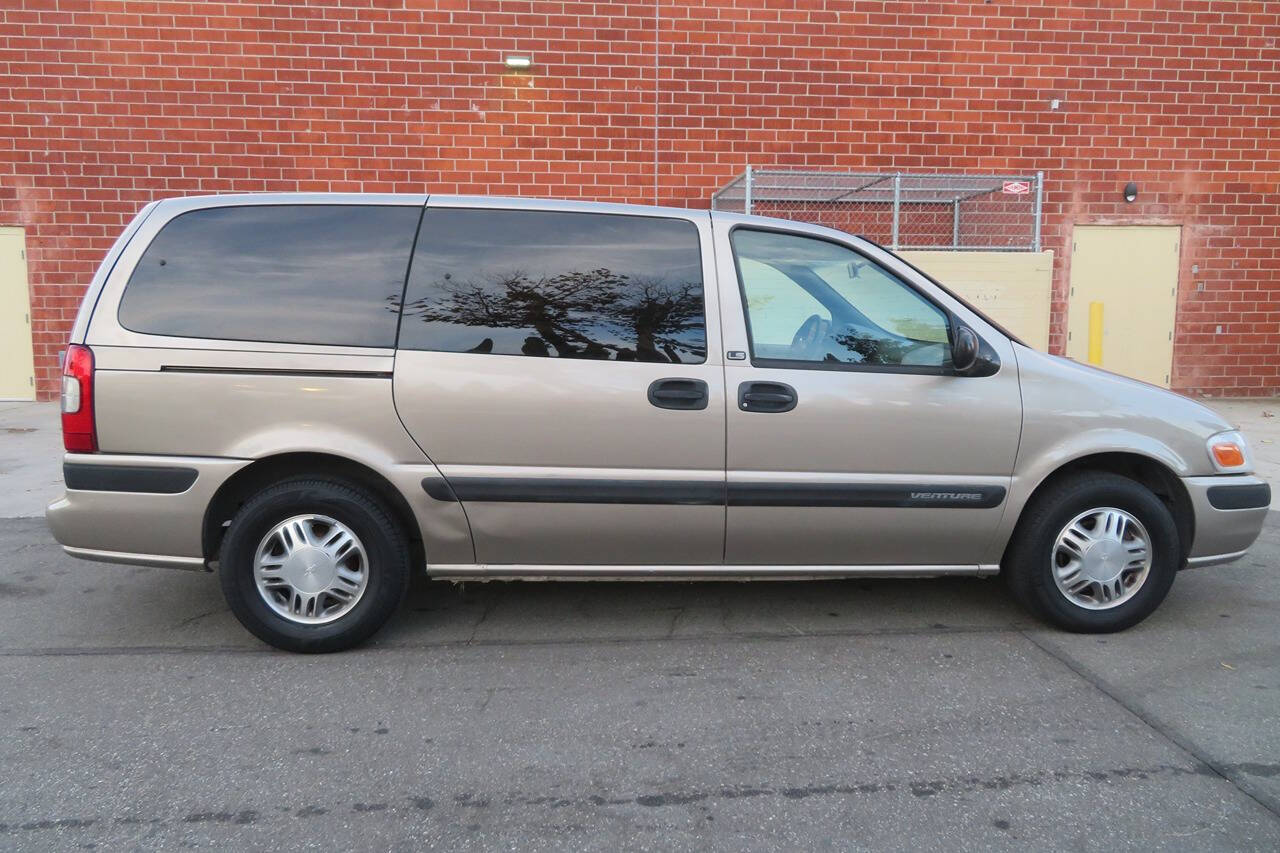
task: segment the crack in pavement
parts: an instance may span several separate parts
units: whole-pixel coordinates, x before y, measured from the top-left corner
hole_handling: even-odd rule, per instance
[[[738,631],[730,633],[703,633],[668,636],[664,633],[645,636],[624,635],[568,638],[510,639],[461,639],[404,643],[372,642],[351,654],[372,654],[382,652],[505,647],[561,647],[669,643],[699,643],[736,641],[791,642],[827,639],[1001,634],[1022,635],[1024,630],[1015,626],[921,626],[908,628],[858,629],[812,629],[801,636],[790,632]],[[110,655],[133,656],[175,654],[273,654],[291,658],[293,653],[283,652],[264,646],[238,646],[154,645],[156,646],[0,648],[0,657],[41,657]]]
[[[230,611],[228,607],[224,606],[215,608],[206,612],[200,613],[184,619],[176,623],[175,627],[180,628],[188,626],[199,620],[221,613]]]
[[[478,619],[473,626],[471,633],[465,644],[469,646],[475,644],[475,639],[480,629],[485,622],[504,596],[503,592],[488,598]]]
[[[466,790],[453,795],[407,794],[392,802],[313,803],[300,806],[280,806],[272,813],[250,807],[207,809],[171,817],[69,817],[0,822],[0,834],[58,829],[81,829],[106,825],[163,827],[186,823],[215,823],[247,827],[268,819],[304,819],[346,808],[353,819],[359,816],[419,816],[444,804],[475,810],[494,807],[593,808],[636,805],[646,809],[685,806],[718,800],[731,801],[765,796],[795,801],[818,797],[864,797],[887,794],[909,794],[919,800],[945,794],[963,795],[983,791],[998,792],[1025,786],[1040,786],[1064,783],[1109,784],[1183,777],[1211,777],[1220,775],[1218,770],[1198,760],[1193,766],[1163,765],[1076,770],[1063,769],[984,775],[969,774],[939,777],[894,777],[856,782],[828,782],[793,785],[761,784],[737,784],[623,795],[596,792],[564,796],[511,791],[499,796]],[[1280,775],[1280,765],[1241,764],[1219,766],[1226,770]]]
[[[1023,637],[1047,656],[1056,661],[1175,747],[1195,760],[1206,774],[1216,776],[1242,793],[1276,818],[1280,820],[1280,801],[1241,777],[1241,773],[1266,777],[1271,777],[1280,774],[1280,765],[1270,765],[1253,762],[1225,763],[1214,758],[1203,748],[1177,731],[1175,727],[1161,720],[1152,713],[1142,708],[1140,703],[1126,696],[1126,692],[1089,670],[1084,664],[1065,652],[1041,641],[1023,630]]]

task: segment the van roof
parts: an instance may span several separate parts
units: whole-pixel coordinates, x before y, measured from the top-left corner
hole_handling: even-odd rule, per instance
[[[697,208],[580,200],[481,195],[443,194],[324,192],[265,192],[179,196],[159,200],[157,206],[170,216],[176,212],[224,206],[304,204],[422,205],[429,201],[436,207],[558,210],[568,212],[588,212],[643,216],[664,215],[687,216],[692,214],[711,213],[707,208]],[[739,221],[786,223],[794,225],[791,221],[762,216],[737,214],[716,211],[714,216]]]

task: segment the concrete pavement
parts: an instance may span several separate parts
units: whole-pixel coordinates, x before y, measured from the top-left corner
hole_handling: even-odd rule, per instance
[[[0,402],[0,518],[43,516],[45,506],[63,493],[61,459],[63,451],[58,403]]]
[[[1280,845],[1280,516],[1276,514],[1248,558],[1230,566],[1183,572],[1158,614],[1129,632],[1103,637],[1063,635],[1028,619],[993,580],[774,582],[770,583],[416,584],[406,605],[374,644],[347,654],[309,659],[271,651],[250,637],[229,615],[213,575],[79,562],[62,555],[39,517],[0,522],[0,702],[0,849],[208,847],[246,849],[864,849],[1275,850]],[[56,411],[39,407],[0,408],[0,430],[34,424],[36,432],[0,432],[3,507],[31,516],[56,492]],[[1238,418],[1260,451],[1271,427],[1270,403],[1249,401]]]
[[[1273,850],[1280,846],[1280,524],[1272,523],[1247,561],[1183,573],[1160,612],[1134,630],[1106,637],[1064,635],[1029,620],[993,580],[596,584],[417,584],[406,606],[374,643],[353,653],[315,658],[275,653],[253,640],[226,611],[213,575],[85,563],[65,558],[36,518],[0,522],[0,689],[0,849],[172,849],[180,846],[252,849],[865,849]]]

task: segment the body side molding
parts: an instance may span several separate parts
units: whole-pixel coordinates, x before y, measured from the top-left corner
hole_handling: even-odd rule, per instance
[[[1210,486],[1206,492],[1208,501],[1214,509],[1223,510],[1255,509],[1269,506],[1271,501],[1271,490],[1268,483],[1259,484],[1235,484]]]
[[[197,470],[189,467],[168,466],[114,465],[83,464],[64,462],[63,468],[66,487],[71,490],[140,493],[177,494],[187,491],[195,482],[198,476]]]
[[[437,478],[427,478],[423,484],[428,494],[438,500],[450,500],[445,495],[446,490],[451,492],[454,500],[485,502],[704,505],[723,505],[725,497],[725,483],[721,481],[644,480],[487,477],[452,477],[446,482]]]
[[[700,505],[814,507],[963,508],[986,509],[997,507],[1005,500],[1006,488],[997,485],[883,483],[743,482],[712,480],[636,480],[526,477],[487,477],[455,476],[448,479],[429,477],[421,481],[425,492],[436,501]]]

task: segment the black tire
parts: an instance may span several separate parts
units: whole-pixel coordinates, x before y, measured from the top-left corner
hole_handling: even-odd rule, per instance
[[[1025,510],[1005,555],[1001,573],[1014,597],[1032,613],[1065,630],[1084,633],[1108,633],[1126,629],[1148,617],[1165,598],[1181,565],[1182,547],[1173,516],[1161,500],[1146,487],[1124,476],[1103,472],[1086,472],[1070,475],[1047,487]],[[1142,524],[1151,540],[1152,562],[1147,578],[1133,597],[1110,609],[1094,610],[1072,602],[1058,587],[1053,576],[1053,554],[1057,536],[1078,514],[1100,507],[1115,507],[1131,514]]]
[[[362,643],[382,627],[398,607],[407,590],[410,574],[409,549],[406,534],[380,500],[352,484],[322,479],[300,478],[280,482],[254,495],[236,513],[224,537],[220,552],[220,583],[229,607],[242,624],[259,639],[282,650],[306,653],[324,653],[344,650]],[[323,624],[298,624],[271,610],[257,590],[254,578],[254,556],[265,535],[277,524],[297,514],[316,513],[343,523],[359,537],[367,556],[368,585],[353,608],[333,621]]]

